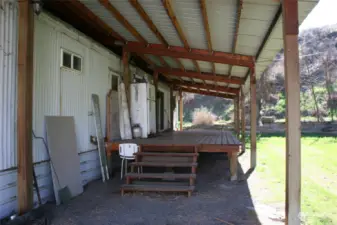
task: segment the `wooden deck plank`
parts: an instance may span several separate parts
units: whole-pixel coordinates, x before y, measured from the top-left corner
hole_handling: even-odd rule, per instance
[[[140,145],[144,147],[144,151],[158,151],[173,152],[176,150],[185,150],[193,153],[194,146],[202,148],[206,151],[208,150],[204,146],[211,145],[209,152],[213,152],[216,148],[212,145],[219,145],[218,149],[226,153],[225,147],[231,148],[232,145],[240,146],[241,144],[237,138],[230,131],[208,130],[195,130],[189,131],[180,131],[163,133],[159,136],[151,138],[143,139],[121,140],[114,141],[113,143],[108,143],[106,147],[108,152],[118,151],[119,144],[124,143],[134,143]]]

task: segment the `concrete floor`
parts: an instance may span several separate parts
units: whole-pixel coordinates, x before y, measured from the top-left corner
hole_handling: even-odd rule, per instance
[[[113,179],[106,183],[99,180],[89,184],[82,195],[74,199],[69,204],[58,206],[54,206],[49,209],[51,217],[51,224],[56,225],[124,225],[186,225],[190,224],[215,225],[234,225],[256,225],[260,224],[255,211],[248,186],[246,181],[236,182],[232,182],[228,181],[229,175],[229,166],[227,157],[222,154],[213,154],[205,153],[199,157],[199,166],[197,174],[197,179],[196,190],[190,198],[187,198],[185,194],[136,193],[134,194],[127,194],[121,197],[119,188],[121,183],[118,172]]]

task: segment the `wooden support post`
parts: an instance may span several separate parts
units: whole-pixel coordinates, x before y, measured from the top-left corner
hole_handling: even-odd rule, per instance
[[[230,162],[230,171],[231,175],[230,180],[233,181],[237,180],[237,173],[238,167],[237,169],[238,162],[237,155],[236,151],[229,152]]]
[[[245,118],[245,98],[243,90],[243,87],[241,90],[241,96],[240,100],[241,108],[241,142],[242,144],[241,153],[244,153],[245,151],[245,131],[246,127]]]
[[[171,84],[170,89],[170,123],[171,121],[170,127],[173,132],[174,129],[174,107],[175,99],[173,95],[173,87]]]
[[[256,82],[255,67],[252,67],[250,73],[250,103],[251,113],[250,120],[251,126],[250,131],[251,151],[251,169],[254,169],[256,166],[256,140],[257,123],[256,122],[257,115],[256,98]]]
[[[236,114],[237,108],[237,103],[236,99],[233,99],[233,104],[234,108],[233,113],[233,123],[235,133],[237,130],[237,120],[238,122],[237,116],[237,112]]]
[[[301,208],[301,133],[300,110],[300,82],[299,63],[298,40],[298,0],[283,0],[282,10],[283,14],[283,26],[284,52],[285,56],[284,63],[285,73],[286,107],[286,205],[285,210],[286,210],[286,225],[300,225],[301,221],[299,215]]]
[[[129,70],[129,52],[125,51],[124,47],[123,49],[123,53],[122,57],[123,65],[123,81],[125,86],[125,90],[128,103],[129,109],[130,111],[130,86],[131,80]]]
[[[32,102],[33,94],[33,65],[34,21],[34,14],[29,0],[23,0],[18,2],[19,13],[18,22],[19,29],[18,30],[19,34],[18,43],[18,78],[17,83],[18,87],[17,98],[17,157],[18,168],[17,179],[18,212],[20,215],[27,212],[33,208],[33,167],[32,144],[32,124],[33,100]]]
[[[156,134],[159,130],[159,116],[158,101],[157,97],[158,89],[158,72],[154,71],[154,79],[155,95],[155,107],[156,123]]]
[[[240,97],[239,95],[235,98],[236,112],[235,110],[236,116],[236,125],[235,129],[236,129],[237,138],[241,137],[240,136]]]
[[[179,115],[180,127],[180,131],[184,130],[183,129],[183,101],[182,92],[183,91],[179,90]]]

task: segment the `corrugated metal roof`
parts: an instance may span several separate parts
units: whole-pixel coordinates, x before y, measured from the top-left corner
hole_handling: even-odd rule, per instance
[[[164,57],[166,56],[162,57],[170,66],[170,67],[175,68],[180,68],[175,59],[174,59],[170,57]]]
[[[207,72],[211,73],[212,71],[212,63],[203,61],[197,61],[198,64],[201,71],[203,72]]]
[[[151,19],[156,26],[159,31],[164,37],[165,39],[170,45],[175,46],[183,46],[183,44],[179,38],[175,29],[169,17],[168,16],[166,11],[161,1],[155,0],[139,0],[139,2]]]
[[[280,2],[271,0],[243,0],[237,43],[235,53],[247,55],[256,56],[257,53],[277,11],[280,6]],[[205,2],[207,11],[212,43],[214,51],[231,52],[232,48],[237,18],[237,0],[210,0]],[[208,49],[205,28],[203,22],[199,0],[172,0],[172,6],[189,44],[193,48],[204,49]],[[161,1],[159,0],[139,0],[139,2],[156,26],[159,31],[170,45],[177,46],[183,45]],[[282,15],[274,28],[259,57],[256,62],[256,68],[258,78],[275,56],[283,47],[282,24]],[[158,43],[158,40],[128,1],[116,0],[109,0],[131,24],[151,43]],[[80,0],[91,10],[101,18],[117,32],[130,41],[135,41],[135,38],[102,6],[98,2],[89,0]],[[316,4],[318,0],[299,0],[299,23],[303,20]],[[232,71],[232,76],[244,77],[249,69],[233,66]],[[229,70],[229,65],[215,64],[217,74],[228,74]],[[211,63],[198,61],[199,66],[202,72],[212,72]],[[179,59],[187,70],[196,70],[191,60],[185,59]],[[164,56],[164,60],[172,67],[177,68],[179,67],[174,60]],[[150,57],[157,65],[161,65],[160,61],[156,58]]]
[[[211,35],[211,38],[213,46],[213,50],[217,51],[230,52],[232,51],[232,47],[235,30],[236,22],[236,0],[216,0],[212,1],[206,1],[206,6]]]
[[[0,10],[0,170],[11,168],[16,165],[16,98],[16,90],[17,68],[17,6],[15,1],[4,1],[1,9]]]
[[[216,75],[217,74],[221,74],[228,75],[229,66],[226,64],[213,63],[215,64]]]
[[[186,70],[195,70],[195,67],[192,61],[193,60],[186,59],[182,59],[181,57],[180,61],[181,61],[183,65]]]
[[[187,41],[191,48],[207,49],[207,45],[206,34],[203,24],[202,16],[199,1],[190,1],[172,0],[172,5],[173,9],[176,13],[177,19],[181,26],[186,37]]]
[[[139,33],[146,39],[148,43],[156,43],[160,44],[160,42],[155,35],[148,27],[144,20],[140,17],[138,13],[134,8],[129,2],[130,1],[122,0],[110,0],[110,2],[123,16],[138,32]]]
[[[78,0],[80,1],[95,14],[100,18],[115,31],[121,35],[124,38],[129,41],[137,41],[137,39],[121,24],[115,19],[108,10],[97,1],[87,0]]]

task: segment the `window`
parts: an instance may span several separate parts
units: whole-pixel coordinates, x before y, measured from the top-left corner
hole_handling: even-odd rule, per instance
[[[115,91],[118,91],[118,77],[116,76],[112,76],[112,80],[111,78],[112,84],[111,89]]]
[[[61,49],[61,67],[62,67],[74,70],[81,72],[82,70],[82,58],[79,56],[75,54],[70,52],[63,49]]]

